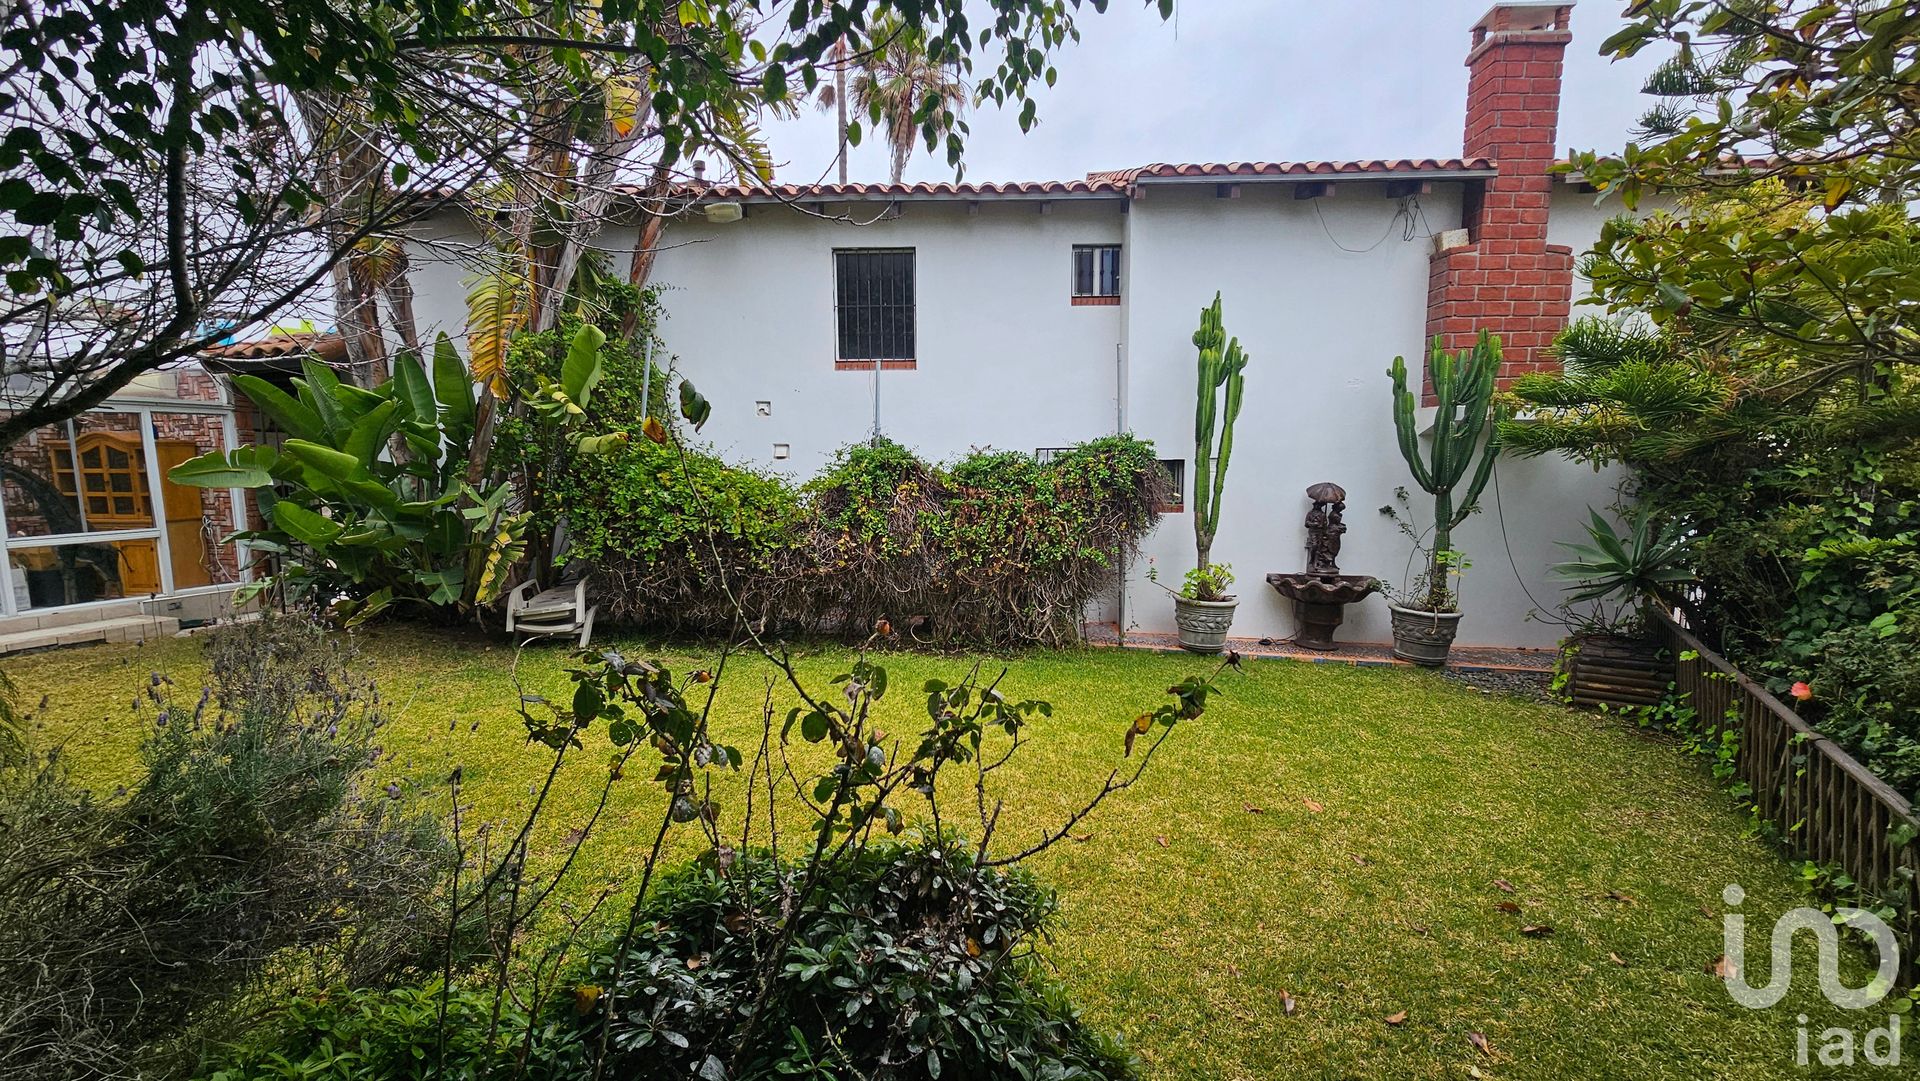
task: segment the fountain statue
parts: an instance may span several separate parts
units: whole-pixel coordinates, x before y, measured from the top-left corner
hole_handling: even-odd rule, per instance
[[[1359,601],[1380,589],[1380,582],[1368,575],[1341,575],[1337,561],[1346,527],[1343,521],[1346,493],[1340,485],[1325,481],[1309,487],[1307,495],[1312,504],[1304,523],[1308,537],[1306,572],[1268,574],[1267,580],[1279,594],[1295,601],[1301,624],[1294,643],[1304,648],[1331,652],[1339,648],[1331,635],[1344,620],[1344,605]]]

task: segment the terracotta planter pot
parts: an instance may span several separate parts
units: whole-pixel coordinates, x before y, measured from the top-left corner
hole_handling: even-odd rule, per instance
[[[1237,599],[1214,601],[1193,600],[1175,595],[1174,601],[1179,644],[1185,649],[1197,653],[1214,654],[1222,651],[1233,620]]]
[[[1462,612],[1432,612],[1390,605],[1395,656],[1418,665],[1433,667],[1444,667],[1457,632]]]

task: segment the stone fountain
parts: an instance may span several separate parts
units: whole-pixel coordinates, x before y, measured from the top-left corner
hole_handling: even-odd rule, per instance
[[[1321,482],[1306,490],[1313,505],[1306,518],[1308,566],[1305,572],[1268,574],[1266,580],[1278,593],[1296,602],[1300,625],[1294,644],[1306,649],[1335,652],[1339,648],[1332,635],[1344,620],[1344,605],[1360,601],[1381,588],[1379,580],[1367,575],[1341,575],[1336,561],[1346,529],[1343,520],[1346,492],[1333,482]]]

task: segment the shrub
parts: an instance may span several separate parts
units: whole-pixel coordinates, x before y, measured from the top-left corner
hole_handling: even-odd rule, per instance
[[[324,982],[369,983],[406,974],[430,958],[430,934],[445,929],[434,899],[451,854],[433,821],[382,792],[366,792],[365,774],[378,757],[379,701],[372,688],[347,674],[345,652],[308,618],[270,617],[216,633],[209,646],[210,682],[194,698],[176,700],[169,679],[156,673],[135,705],[151,723],[139,749],[148,773],[124,799],[100,799],[70,784],[53,752],[0,771],[0,926],[0,1073],[14,1079],[128,1071],[186,1049],[189,1023],[217,1023],[219,1009],[297,948],[306,969]]]
[[[591,561],[609,582],[603,601],[611,618],[703,630],[724,629],[735,616],[723,580],[750,620],[806,632],[860,635],[885,618],[925,641],[1019,644],[1076,642],[1085,606],[1155,522],[1165,480],[1149,444],[1126,435],[1093,440],[1044,463],[1027,454],[982,451],[945,468],[927,464],[894,442],[849,447],[819,476],[798,490],[776,477],[727,466],[711,455],[639,439],[603,457],[575,461],[559,482],[575,557]]]
[[[1824,636],[1810,683],[1816,697],[1805,707],[1822,733],[1854,751],[1865,765],[1911,798],[1920,791],[1920,641],[1890,625],[1885,630],[1855,626]]]
[[[1130,1059],[1116,1046],[1083,1025],[1031,953],[1055,911],[1055,898],[1023,871],[977,869],[963,844],[877,844],[824,868],[809,905],[792,924],[784,964],[741,1045],[733,1042],[762,992],[754,978],[760,960],[777,947],[790,899],[799,892],[806,868],[759,853],[743,856],[725,875],[702,863],[671,876],[645,905],[621,970],[614,1018],[597,1007],[580,1022],[592,1042],[608,1024],[609,1076],[979,1078],[1109,1078],[1133,1076]],[[613,982],[612,944],[603,944],[581,977],[588,996]],[[573,1018],[576,1003],[567,1002],[558,1016]]]
[[[295,999],[236,1044],[221,1048],[197,1076],[206,1081],[465,1081],[490,1077],[587,1078],[575,1025],[533,1024],[509,997],[497,1003],[493,993],[464,989],[442,995],[440,985],[377,991],[351,991]]]
[[[795,585],[789,579],[802,524],[799,494],[782,480],[727,465],[713,455],[661,445],[643,438],[593,460],[576,460],[554,487],[553,498],[566,513],[571,558],[594,566],[606,582],[599,594],[610,618],[632,622],[645,621],[670,629],[704,630],[728,625],[732,610],[721,587],[722,576],[750,610],[769,611]]]
[[[1911,373],[1779,351],[1779,344],[1728,336],[1715,320],[1675,320],[1651,329],[1632,320],[1575,322],[1557,340],[1565,372],[1522,377],[1512,392],[1533,417],[1501,429],[1508,446],[1524,454],[1556,452],[1594,463],[1623,462],[1633,467],[1632,495],[1655,526],[1686,542],[1682,562],[1695,581],[1671,595],[1700,639],[1778,692],[1810,678],[1821,693],[1805,710],[1809,720],[1848,751],[1913,780],[1890,741],[1905,726],[1871,703],[1853,701],[1863,687],[1897,697],[1899,687],[1884,676],[1905,664],[1890,652],[1912,637],[1882,641],[1883,627],[1913,627],[1920,600],[1920,386]],[[1695,207],[1690,222],[1748,221],[1752,207],[1739,202]],[[1638,226],[1622,226],[1621,242],[1638,235]]]

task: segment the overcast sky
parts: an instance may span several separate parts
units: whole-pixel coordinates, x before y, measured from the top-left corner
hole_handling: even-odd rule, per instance
[[[974,181],[1062,179],[1156,162],[1451,157],[1460,153],[1470,28],[1491,0],[1180,0],[1177,22],[1163,22],[1137,0],[1113,0],[1108,13],[1081,15],[1082,41],[1058,55],[1059,84],[1038,94],[1039,124],[1022,135],[1014,111],[985,107],[971,114],[965,178]],[[1648,100],[1638,93],[1651,58],[1614,63],[1598,55],[1598,45],[1618,27],[1624,0],[1584,0],[1574,11],[1558,133],[1559,149],[1619,149]],[[810,110],[801,118],[768,126],[781,182],[832,181],[833,117]],[[887,180],[887,156],[872,133],[850,156],[851,180]],[[909,180],[952,180],[952,168],[921,149],[907,169]]]

